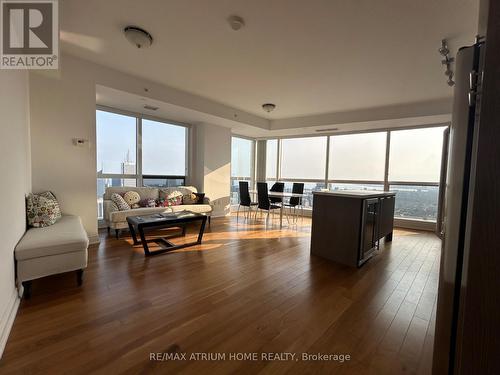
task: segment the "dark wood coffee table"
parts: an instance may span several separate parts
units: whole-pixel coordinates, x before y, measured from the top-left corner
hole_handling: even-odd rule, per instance
[[[142,244],[146,256],[159,254],[195,245],[201,244],[207,219],[206,215],[185,210],[173,213],[162,213],[139,216],[128,216],[127,220],[132,237],[135,245]],[[197,241],[183,244],[177,245],[169,241],[169,239],[186,235],[186,224],[201,221]],[[178,227],[182,229],[182,233],[169,236],[151,239],[146,239],[145,234],[145,229],[158,229],[171,228]],[[161,250],[150,251],[147,243],[154,242],[161,246]],[[139,242],[137,238],[137,231],[141,240]]]

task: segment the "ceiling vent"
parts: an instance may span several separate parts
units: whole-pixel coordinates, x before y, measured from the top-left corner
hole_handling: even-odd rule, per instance
[[[155,111],[159,109],[159,107],[149,105],[145,104],[147,105],[144,105],[144,109]]]
[[[317,129],[314,131],[319,132],[330,132],[337,131],[340,129],[336,128],[330,128],[326,129]]]

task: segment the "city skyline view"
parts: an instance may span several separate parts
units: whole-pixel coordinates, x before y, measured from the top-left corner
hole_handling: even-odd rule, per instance
[[[141,146],[142,154],[142,175],[185,175],[186,165],[186,151],[187,131],[185,127],[142,118],[142,142]],[[137,121],[135,117],[97,110],[96,116],[97,171],[106,174],[122,174],[122,163],[127,162],[136,167],[137,161]],[[131,174],[136,174],[137,168],[127,170]]]
[[[97,136],[97,171],[99,175],[118,175],[114,178],[98,178],[98,197],[102,197],[107,186],[133,186],[137,184],[136,178],[124,178],[119,175],[137,175],[139,168],[137,164],[137,118],[99,110],[96,112]],[[389,164],[389,179],[393,181],[417,181],[438,183],[440,169],[443,127],[395,131],[391,132],[391,150]],[[343,180],[383,180],[386,132],[375,132],[333,136],[330,143],[328,175],[332,178]],[[281,140],[281,148],[278,156],[278,140],[267,140],[266,157],[266,175],[270,187],[276,178],[278,162],[280,158],[280,177],[298,182],[302,179],[324,179],[326,159],[326,137],[286,138]],[[184,176],[186,172],[186,128],[152,120],[141,119],[142,175],[173,175]],[[414,218],[421,220],[436,220],[438,188],[431,186],[404,186],[390,185],[391,190],[397,191],[395,215],[399,217]],[[238,179],[253,180],[254,140],[232,137],[231,144],[231,203],[236,204],[238,200]],[[313,191],[326,189],[324,182],[306,182],[303,204],[307,210],[313,207]],[[328,190],[368,189],[383,190],[383,185],[360,183],[343,184],[329,183]],[[174,180],[143,178],[143,186],[172,186],[185,180]],[[286,181],[285,190],[291,190],[292,182]],[[412,158],[412,169],[408,169],[408,158]]]

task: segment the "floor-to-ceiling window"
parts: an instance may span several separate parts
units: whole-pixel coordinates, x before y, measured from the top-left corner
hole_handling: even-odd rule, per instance
[[[271,183],[277,180],[286,182],[286,190],[291,190],[292,182],[305,182],[306,193],[305,208],[312,207],[312,191],[327,187],[331,190],[391,190],[397,192],[395,217],[413,220],[435,221],[437,217],[439,181],[443,143],[443,134],[446,126],[402,130],[390,130],[310,137],[270,139],[266,141],[266,180]]]
[[[334,190],[351,190],[353,189],[384,190],[385,165],[387,132],[376,132],[372,133],[365,133],[330,136],[329,151],[328,176],[329,189]]]
[[[103,219],[103,196],[106,188],[112,186],[136,186],[137,182],[137,118],[120,114],[97,110],[96,113],[96,134],[97,168],[97,195],[98,219]]]
[[[239,191],[239,181],[247,181],[252,189],[253,183],[255,159],[255,142],[254,140],[238,137],[232,137],[231,152],[231,204],[237,204],[239,199],[238,193]]]
[[[291,138],[281,140],[280,165],[280,170],[279,175],[280,181],[285,181],[285,191],[291,192],[292,188],[294,182],[304,183],[304,193],[303,206],[311,209],[313,201],[312,192],[320,189],[325,188],[326,165],[327,137],[317,137]]]
[[[390,190],[396,192],[396,203],[395,216],[399,218],[435,221],[438,213],[438,198],[444,128],[440,127],[431,128],[391,131],[389,169],[388,177]]]
[[[266,180],[269,184],[274,182],[279,179],[278,172],[278,139],[271,139],[266,141]]]
[[[162,121],[149,119],[137,114],[126,114],[105,110],[97,109],[96,114],[97,185],[98,220],[103,218],[103,205],[102,198],[106,188],[113,186],[173,186],[184,185],[187,172],[187,147],[188,131],[187,127]]]
[[[187,134],[186,127],[173,125],[147,119],[142,119],[142,186],[178,186],[184,184],[187,168]]]

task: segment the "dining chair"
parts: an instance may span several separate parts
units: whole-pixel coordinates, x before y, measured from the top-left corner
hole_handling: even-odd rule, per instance
[[[246,218],[250,218],[251,216],[252,207],[258,205],[257,202],[252,202],[249,191],[249,186],[248,181],[239,181],[239,203],[237,213],[237,220],[238,222],[240,208],[241,206],[246,207],[247,207],[247,210],[245,210],[246,214]]]
[[[293,220],[291,222],[296,223],[298,219],[298,208],[300,208],[301,215],[303,218],[303,210],[302,197],[295,196],[291,196],[293,197],[290,197],[289,202],[284,205],[288,207]],[[303,194],[304,192],[304,183],[293,183],[292,188],[292,194]],[[287,213],[287,220],[290,222],[289,218]],[[292,211],[293,209],[293,213],[292,215]],[[293,216],[295,216],[294,220]]]
[[[268,187],[267,183],[263,182],[257,182],[257,187],[258,203],[255,215],[255,218],[257,218],[257,214],[259,210],[267,211],[266,223],[269,218],[269,213],[273,210],[280,209],[281,207],[277,205],[271,203],[270,198],[268,192]]]
[[[282,182],[275,182],[272,186],[269,191],[274,192],[278,192],[283,193],[284,191],[285,184]],[[272,197],[271,195],[270,200],[270,202],[274,204],[281,204],[283,203],[283,199],[280,197]]]

